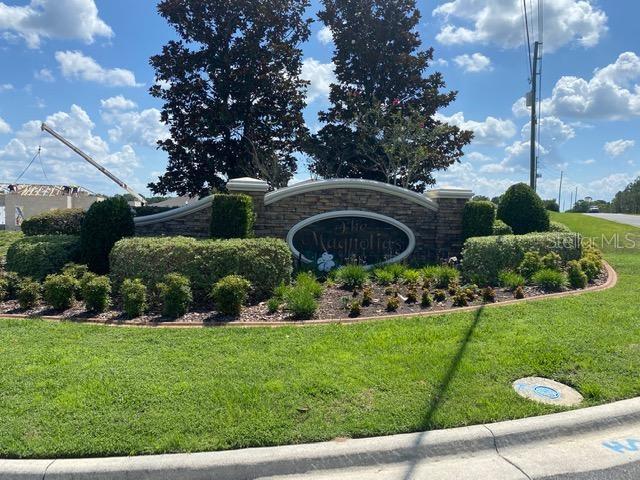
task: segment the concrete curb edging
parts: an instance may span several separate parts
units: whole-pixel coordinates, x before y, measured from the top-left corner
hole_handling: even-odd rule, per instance
[[[376,322],[397,319],[397,320],[421,317],[428,317],[453,313],[466,312],[473,312],[483,308],[497,308],[522,303],[542,301],[555,298],[576,296],[606,290],[616,286],[618,279],[617,273],[607,262],[603,262],[607,273],[607,281],[603,284],[590,287],[585,289],[541,295],[522,299],[516,299],[471,306],[402,314],[396,314],[368,317],[324,319],[297,321],[211,323],[207,324],[183,322],[149,323],[111,323],[95,318],[74,319],[55,315],[47,315],[33,316],[18,314],[0,314],[0,318],[15,319],[40,319],[54,321],[67,321],[75,323],[93,324],[114,327],[145,328],[165,328],[169,329],[192,328],[265,328],[290,327],[301,327],[317,325],[340,324],[352,324],[366,322]]]
[[[308,473],[314,471],[418,461],[425,458],[436,459],[455,455],[488,452],[511,446],[520,446],[551,439],[558,439],[599,430],[613,429],[628,423],[640,423],[640,397],[600,406],[531,418],[427,432],[309,444],[215,452],[127,457],[45,460],[0,460],[0,479],[57,479],[68,478],[79,479],[137,479],[166,478],[188,480],[219,478],[229,480]]]

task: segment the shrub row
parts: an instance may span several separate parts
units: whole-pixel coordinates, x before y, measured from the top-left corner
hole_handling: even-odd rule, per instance
[[[78,236],[64,235],[40,235],[38,236],[25,237],[13,243],[7,252],[6,265],[7,270],[15,272],[21,276],[33,278],[42,281],[47,275],[59,272],[67,263],[76,262],[80,256],[80,240]]]
[[[85,217],[85,212],[81,209],[56,209],[36,215],[24,221],[21,227],[22,231],[26,236],[47,235],[79,235],[81,230],[82,224]]]
[[[184,237],[148,237],[146,238],[125,238],[116,243],[110,255],[111,277],[117,289],[126,278],[139,278],[147,285],[155,285],[161,282],[167,273],[180,273],[189,278],[193,289],[194,298],[197,303],[203,303],[210,293],[212,285],[227,275],[241,275],[253,285],[253,295],[259,299],[268,297],[281,282],[289,283],[292,270],[291,254],[286,243],[280,240],[267,238],[254,239],[200,240]]]
[[[513,235],[485,237],[477,237],[469,239],[464,243],[462,267],[464,275],[475,283],[483,285],[495,284],[501,271],[517,269],[525,257],[525,252],[536,252],[542,256],[552,252],[556,252],[564,263],[573,260],[578,260],[582,257],[581,237],[573,233],[535,233],[525,235]]]

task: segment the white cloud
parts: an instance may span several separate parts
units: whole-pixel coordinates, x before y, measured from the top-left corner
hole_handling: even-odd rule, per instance
[[[310,82],[307,93],[307,101],[310,103],[319,98],[326,98],[330,92],[330,85],[335,82],[334,63],[326,63],[324,64],[313,58],[308,58],[303,61],[301,73],[301,78]]]
[[[59,51],[55,53],[55,57],[59,64],[63,75],[67,78],[79,79],[98,83],[109,86],[142,86],[136,82],[134,73],[128,70],[119,68],[110,69],[106,69],[101,66],[92,58],[83,54],[78,51]]]
[[[614,141],[608,142],[604,145],[604,149],[607,154],[612,157],[617,157],[623,154],[635,146],[635,140],[625,140],[621,139]]]
[[[53,74],[50,70],[46,68],[42,68],[42,69],[34,73],[34,78],[41,81],[47,82],[51,82],[55,81],[55,78]]]
[[[523,17],[521,0],[453,0],[442,4],[433,11],[433,15],[443,18],[445,23],[435,38],[440,42],[448,45],[474,43],[472,44],[493,44],[503,48],[514,48],[523,45]],[[544,42],[545,50],[550,52],[575,41],[585,47],[595,46],[607,29],[607,17],[605,13],[592,4],[591,0],[554,0],[545,4],[544,16],[545,24],[545,35]],[[537,25],[537,12],[533,11],[532,25]]]
[[[517,133],[515,124],[510,120],[505,120],[489,116],[485,120],[481,122],[470,120],[465,120],[463,111],[448,117],[436,112],[435,119],[456,126],[464,130],[470,130],[474,132],[474,143],[480,144],[503,145]]]
[[[44,167],[50,183],[71,184],[78,184],[101,191],[114,190],[110,183],[97,169],[81,159],[71,150],[49,135],[42,135],[40,129],[41,120],[33,120],[24,124],[4,148],[0,147],[0,156],[3,160],[0,172],[4,178],[15,178],[41,144]],[[118,176],[132,183],[132,178],[136,167],[140,166],[140,162],[131,145],[125,145],[117,151],[111,151],[109,144],[94,132],[95,126],[88,114],[80,106],[72,105],[69,112],[58,112],[47,117],[44,122],[75,145],[111,170]],[[35,167],[25,176],[24,181],[45,181],[41,171]]]
[[[161,122],[161,115],[160,111],[154,108],[148,109],[141,111],[124,111],[115,108],[102,112],[102,119],[109,125],[114,126],[109,131],[109,139],[114,142],[126,143],[155,148],[158,140],[163,140],[169,137],[169,132],[167,126]],[[121,100],[108,99],[107,101],[112,100],[111,105],[114,105]]]
[[[542,114],[549,115],[565,116],[584,119],[598,119],[621,120],[640,115],[640,57],[633,52],[625,52],[620,55],[615,62],[600,69],[595,70],[592,78],[588,80],[573,76],[563,76],[558,80],[553,89],[551,97],[544,99],[541,103]],[[528,111],[522,98],[515,102],[512,108],[514,114],[524,116]]]
[[[572,126],[553,116],[549,116],[540,118],[540,137],[539,141],[546,144],[551,144],[562,143],[575,137],[575,131]],[[523,127],[521,132],[523,138],[530,138],[530,123],[526,123]]]
[[[325,26],[320,30],[318,31],[317,35],[318,39],[322,44],[327,45],[333,42],[333,34],[329,26]]]
[[[458,56],[453,59],[457,66],[461,68],[466,72],[471,73],[475,73],[479,72],[492,70],[490,58],[480,53],[474,53],[470,55],[466,54]]]
[[[449,63],[446,59],[438,58],[433,61],[433,65],[436,66],[446,67],[450,64]]]
[[[39,48],[42,38],[73,39],[78,39],[91,44],[97,36],[109,38],[113,36],[113,31],[99,16],[94,0],[31,0],[27,6],[10,6],[0,1],[0,32],[4,32],[6,38],[11,38],[17,35],[23,38],[30,48]]]
[[[137,105],[133,100],[128,99],[121,95],[110,97],[111,98],[101,100],[101,106],[106,109],[113,110],[131,110],[137,107]]]
[[[0,119],[0,134],[6,134],[11,132],[12,131],[10,126],[1,116]]]
[[[0,84],[0,93],[4,92],[11,91],[15,88],[14,87],[12,84],[8,83],[4,84]]]
[[[470,161],[475,162],[487,162],[492,160],[492,158],[487,155],[477,152],[473,151],[475,152],[465,153],[464,157]]]

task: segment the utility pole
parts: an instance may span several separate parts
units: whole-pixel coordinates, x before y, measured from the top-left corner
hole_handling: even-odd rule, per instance
[[[563,171],[561,171],[560,182],[558,200],[558,204],[560,207],[561,203],[562,192],[563,176]]]
[[[536,145],[536,129],[538,121],[537,116],[537,101],[538,69],[539,53],[541,42],[536,41],[534,45],[533,63],[531,85],[532,83],[532,88],[530,96],[531,104],[531,127],[530,150],[530,186],[535,192],[537,188],[537,159],[536,154],[537,150]]]
[[[578,199],[578,187],[576,187],[575,192],[575,202],[577,205]]]

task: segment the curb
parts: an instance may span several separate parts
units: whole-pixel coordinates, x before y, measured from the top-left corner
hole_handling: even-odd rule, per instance
[[[0,314],[0,318],[15,319],[39,319],[53,321],[66,321],[74,323],[100,325],[112,327],[179,329],[184,328],[258,328],[301,327],[319,325],[341,324],[345,325],[358,323],[426,317],[462,312],[474,312],[482,308],[499,308],[505,306],[523,303],[540,301],[557,298],[574,296],[606,290],[616,286],[618,279],[617,273],[607,262],[603,261],[607,274],[607,281],[603,284],[590,287],[585,289],[541,295],[529,298],[508,300],[496,303],[492,303],[462,307],[411,313],[369,317],[325,319],[298,321],[250,322],[207,323],[209,324],[181,322],[151,323],[109,323],[96,318],[76,319],[53,315],[32,316],[17,314]]]
[[[185,480],[201,480],[219,478],[230,480],[309,473],[313,471],[360,467],[414,461],[428,458],[432,460],[462,454],[467,455],[494,452],[505,447],[526,445],[549,439],[558,439],[601,430],[610,430],[631,423],[640,423],[640,397],[605,405],[549,415],[482,425],[418,433],[298,445],[203,453],[80,459],[40,460],[0,460],[0,479],[116,479],[138,479],[167,478]]]

